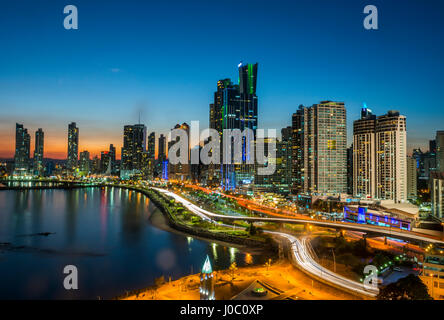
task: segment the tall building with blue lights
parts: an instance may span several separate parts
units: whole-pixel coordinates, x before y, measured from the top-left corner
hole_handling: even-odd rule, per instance
[[[217,90],[214,94],[214,101],[210,106],[210,128],[217,130],[220,134],[221,140],[223,144],[224,130],[229,129],[240,129],[242,133],[247,128],[253,130],[253,138],[244,137],[242,147],[242,163],[223,164],[217,167],[220,184],[224,189],[231,190],[244,185],[248,185],[254,183],[254,164],[248,164],[249,158],[253,156],[249,154],[250,146],[255,141],[258,118],[258,99],[256,93],[258,64],[245,64],[241,63],[238,65],[239,79],[238,84],[234,84],[230,79],[219,80],[217,86]],[[227,152],[221,147],[221,164],[223,152]],[[231,156],[233,161],[234,156],[233,153]]]

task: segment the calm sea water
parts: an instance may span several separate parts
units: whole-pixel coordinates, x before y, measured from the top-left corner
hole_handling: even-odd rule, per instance
[[[154,279],[163,275],[167,280],[170,275],[173,280],[185,275],[199,272],[207,253],[213,262],[213,268],[217,270],[227,268],[233,260],[239,265],[263,263],[269,258],[262,255],[250,255],[237,249],[222,246],[161,230],[152,224],[153,219],[157,219],[160,212],[145,196],[137,192],[115,188],[86,188],[70,190],[50,190],[0,191],[0,265],[0,299],[86,299],[111,298],[127,291],[146,287],[154,283]],[[63,270],[66,265],[74,265],[78,268],[79,290],[65,290],[63,286]],[[52,232],[49,236],[37,235],[45,232]]]

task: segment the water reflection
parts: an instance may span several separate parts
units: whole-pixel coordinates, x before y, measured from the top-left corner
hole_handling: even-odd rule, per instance
[[[164,275],[167,280],[169,276],[175,279],[193,272],[199,272],[206,255],[210,256],[215,270],[225,269],[234,261],[241,266],[247,264],[252,259],[254,263],[264,263],[268,257],[260,255],[245,256],[240,250],[219,245],[164,231],[152,225],[151,222],[163,217],[149,199],[138,193],[118,188],[83,188],[85,189],[62,190],[0,191],[0,242],[10,242],[15,249],[0,251],[0,275],[1,273],[0,299],[43,298],[82,298],[113,297],[125,291],[145,287],[152,284],[155,278]],[[79,270],[79,289],[75,292],[64,290],[60,283],[64,266],[69,264],[75,264]],[[52,232],[47,236],[30,236],[41,232]]]

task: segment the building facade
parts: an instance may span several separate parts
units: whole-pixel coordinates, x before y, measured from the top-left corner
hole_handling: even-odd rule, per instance
[[[27,129],[22,126],[24,125],[16,123],[16,142],[15,146],[14,167],[14,174],[21,175],[26,175],[29,169],[30,155],[30,136]]]
[[[121,174],[121,177],[128,177],[133,175],[140,174],[143,166],[143,153],[146,152],[146,126],[143,124],[136,124],[134,125],[128,125],[124,126],[123,145],[121,155],[121,166],[120,170]]]
[[[44,166],[43,162],[44,156],[44,133],[43,131],[40,127],[35,133],[35,146],[34,150],[33,167],[34,174],[39,176],[43,175],[44,171]]]
[[[431,199],[432,209],[432,215],[442,220],[444,219],[444,172],[431,172],[430,185]]]
[[[68,125],[68,149],[67,168],[70,170],[74,170],[77,168],[78,164],[78,156],[79,134],[79,128],[77,127],[75,122],[73,122]]]
[[[406,131],[406,117],[399,114],[399,111],[389,111],[388,114],[377,117],[376,128],[376,195],[377,199],[392,200],[397,203],[407,201],[407,165],[406,158],[407,154]]]
[[[296,194],[303,193],[330,194],[339,194],[347,192],[347,163],[346,140],[346,112],[344,103],[340,102],[327,101],[324,101],[311,107],[300,106],[292,118],[293,139],[292,158],[293,184],[292,193]]]
[[[407,157],[407,199],[415,200],[417,197],[417,163],[415,158],[411,157]]]

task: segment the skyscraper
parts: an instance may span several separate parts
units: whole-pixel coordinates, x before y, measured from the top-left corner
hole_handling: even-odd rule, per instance
[[[148,155],[150,159],[155,159],[155,132],[151,132],[148,137],[148,144],[147,149]]]
[[[406,117],[399,114],[399,111],[389,111],[386,115],[378,116],[376,122],[376,198],[381,199],[392,200],[396,202],[402,202],[407,200],[407,179],[406,156],[407,152],[406,145]]]
[[[301,106],[293,116],[292,122],[293,134],[293,184],[292,193],[298,193],[338,194],[347,192],[346,128],[346,113],[344,103],[340,102],[322,101],[321,103],[308,107]]]
[[[417,168],[416,163],[417,165],[416,159],[412,157],[407,157],[407,198],[410,199],[416,199],[417,195]]]
[[[16,123],[16,140],[14,162],[14,173],[20,175],[26,174],[29,169],[30,151],[30,136],[27,129],[21,124]]]
[[[436,168],[438,172],[444,172],[444,131],[437,131],[436,136]]]
[[[160,134],[158,141],[158,156],[156,164],[156,171],[158,176],[163,179],[167,180],[168,178],[168,163],[166,151],[166,137],[162,134]]]
[[[376,129],[376,117],[369,108],[364,107],[361,111],[361,118],[353,122],[353,195],[366,198],[374,198],[376,194],[376,154],[375,149]]]
[[[172,164],[170,159],[172,155],[168,154],[169,161],[169,165],[168,169],[169,175],[169,179],[178,180],[183,181],[192,179],[191,178],[190,153],[191,149],[190,148],[190,127],[187,123],[178,124],[172,129],[179,129],[185,131],[188,138],[187,147],[187,162],[185,163]],[[179,141],[180,139],[178,136],[175,141],[170,141],[168,144],[170,151],[171,146]],[[176,154],[177,157],[181,157],[180,150]]]
[[[40,127],[35,133],[35,144],[33,164],[34,166],[34,174],[38,175],[42,175],[44,170],[43,160],[44,156],[44,133]]]
[[[122,170],[127,172],[127,174],[130,170],[132,174],[142,169],[143,152],[147,151],[146,150],[146,126],[143,124],[137,124],[133,125],[128,125],[124,126],[124,132],[122,152],[121,169]]]
[[[79,168],[81,176],[82,175],[88,175],[91,171],[90,154],[88,151],[87,151],[80,152]]]
[[[245,64],[241,63],[238,65],[239,77],[239,84],[233,84],[230,79],[219,80],[217,86],[217,90],[214,95],[214,101],[210,106],[210,127],[218,131],[223,142],[223,133],[225,129],[239,129],[243,132],[247,128],[253,131],[253,139],[255,139],[258,119],[258,99],[256,93],[258,64]],[[244,136],[242,148],[242,162],[235,164],[233,162],[219,166],[210,166],[217,170],[220,169],[220,185],[226,189],[232,189],[254,182],[254,165],[248,163],[253,155],[249,155],[250,145],[255,142]],[[221,148],[221,155],[228,152]]]
[[[78,163],[78,154],[79,134],[79,130],[75,122],[73,122],[69,124],[68,129],[68,149],[67,168],[71,170],[73,170],[77,167]]]

